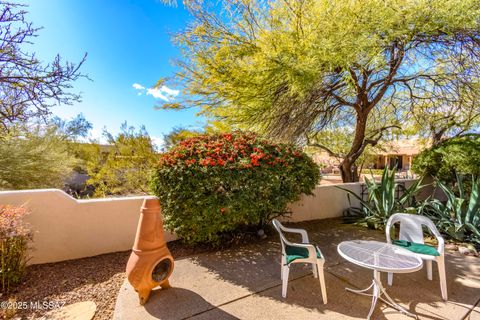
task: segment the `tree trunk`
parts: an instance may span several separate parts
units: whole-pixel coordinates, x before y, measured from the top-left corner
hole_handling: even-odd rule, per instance
[[[341,175],[343,183],[348,182],[357,182],[359,181],[359,177],[358,168],[352,163],[344,159],[340,165],[339,164],[339,168]]]
[[[432,146],[436,146],[440,144],[442,141],[443,136],[446,130],[447,129],[442,129],[437,132],[433,131],[432,134]]]
[[[350,182],[359,182],[359,175],[357,166],[355,166],[355,162],[361,155],[365,146],[365,135],[368,113],[369,112],[358,112],[356,118],[356,122],[355,133],[351,148],[347,155],[344,158],[339,166],[340,171],[343,183]]]

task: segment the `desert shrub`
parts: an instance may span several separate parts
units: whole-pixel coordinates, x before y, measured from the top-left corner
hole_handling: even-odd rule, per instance
[[[94,145],[82,150],[78,149],[85,164],[87,173],[91,178],[87,181],[87,185],[95,190],[94,197],[103,197],[113,195],[121,195],[144,194],[148,193],[149,189],[148,179],[158,160],[156,152],[156,148],[150,136],[143,126],[137,130],[134,127],[128,126],[126,122],[122,124],[120,133],[115,136],[105,131],[104,135],[108,142],[108,148],[103,148],[99,145]]]
[[[274,217],[285,214],[287,204],[298,199],[302,193],[310,195],[320,177],[318,166],[302,151],[290,145],[284,144],[276,144],[250,133],[235,132],[215,135],[202,135],[184,140],[162,155],[151,183],[153,192],[159,197],[165,221],[165,226],[189,243],[207,242],[216,243],[221,239],[221,235],[246,227],[264,225]]]
[[[423,175],[430,175],[437,178],[442,181],[447,182],[455,182],[455,174],[480,176],[480,162],[477,160],[480,159],[480,135],[470,135],[462,137],[449,139],[442,143],[429,149],[423,150],[414,160],[412,168],[414,172]]]
[[[350,201],[350,196],[355,198],[361,203],[361,208],[352,207],[344,210],[344,218],[345,222],[357,222],[361,224],[365,224],[369,227],[375,229],[383,229],[391,215],[395,213],[415,210],[416,203],[415,194],[423,187],[420,180],[415,181],[412,185],[407,188],[395,180],[396,169],[391,169],[385,168],[382,171],[381,181],[377,182],[372,178],[365,177],[365,182],[368,192],[368,199],[365,200],[354,192],[350,190],[340,187],[336,187],[342,190],[346,191]]]
[[[360,172],[363,174],[367,176],[376,175],[382,175],[384,173],[384,169],[364,169]]]
[[[32,238],[32,234],[23,221],[26,211],[23,207],[19,207],[4,205],[0,205],[0,276],[2,293],[8,292],[15,286],[20,283],[25,273],[25,269],[27,260],[27,251],[29,243]]]
[[[437,186],[442,190],[445,195],[447,200],[443,202],[437,199],[427,200],[423,206],[423,213],[434,221],[441,232],[458,241],[474,243],[480,245],[480,178],[476,178],[472,177],[468,186],[470,190],[466,190],[465,185],[464,178],[457,175],[456,182],[456,188],[454,189],[439,180],[436,181]]]
[[[11,190],[22,189],[51,188],[60,188],[64,186],[65,179],[69,176],[76,165],[78,161],[69,151],[69,143],[57,131],[56,127],[44,127],[38,126],[26,129],[22,127],[13,128],[6,134],[0,137],[0,189],[7,189]]]

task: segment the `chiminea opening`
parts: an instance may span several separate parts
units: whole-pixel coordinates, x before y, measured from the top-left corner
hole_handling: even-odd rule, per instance
[[[155,266],[152,272],[152,277],[153,281],[158,282],[160,282],[166,279],[170,273],[172,266],[171,260],[167,258],[167,259],[160,260]]]

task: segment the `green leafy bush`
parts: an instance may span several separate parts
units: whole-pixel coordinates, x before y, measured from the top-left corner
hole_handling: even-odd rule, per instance
[[[364,169],[360,172],[366,176],[377,175],[382,175],[384,173],[384,169]]]
[[[31,128],[22,128],[24,127],[11,128],[7,134],[0,136],[0,189],[14,190],[23,189],[50,188],[60,188],[64,186],[65,179],[71,174],[73,169],[78,162],[75,158],[69,151],[69,143],[65,140],[63,136],[58,134],[57,128],[53,127],[32,126]]]
[[[10,292],[11,288],[20,283],[25,273],[25,269],[27,260],[27,251],[29,243],[32,239],[32,234],[23,221],[26,211],[23,207],[19,207],[0,205],[0,276],[2,293]]]
[[[251,133],[234,132],[214,135],[202,135],[184,140],[162,155],[157,169],[152,179],[152,191],[160,198],[165,225],[169,230],[173,231],[188,243],[196,243],[200,242],[217,243],[223,234],[231,232],[243,227],[262,226],[275,217],[285,214],[287,204],[298,199],[302,193],[310,195],[320,178],[318,166],[303,152],[289,145],[272,143]]]
[[[420,186],[421,180],[414,182],[410,187],[406,188],[401,184],[398,184],[395,180],[396,169],[384,168],[381,179],[378,184],[374,179],[370,179],[365,176],[365,181],[368,191],[368,198],[366,201],[354,192],[344,188],[336,187],[347,192],[349,196],[352,196],[358,200],[362,206],[361,208],[348,208],[344,214],[347,220],[359,220],[358,222],[367,224],[370,228],[379,229],[383,228],[392,214],[405,211],[415,205],[415,194],[424,186]],[[398,198],[396,193],[399,192],[400,196]]]
[[[455,181],[455,174],[480,176],[480,143],[480,135],[470,135],[462,137],[449,139],[439,145],[423,151],[414,160],[412,168],[414,172],[423,175],[430,175],[439,179],[445,182],[451,182]]]
[[[143,126],[138,130],[124,122],[121,127],[121,132],[114,136],[105,131],[104,134],[107,139],[109,146],[104,149],[99,145],[81,146],[77,147],[78,154],[83,158],[86,165],[86,170],[90,178],[87,182],[88,187],[94,188],[94,197],[103,197],[113,195],[121,195],[144,194],[148,193],[149,189],[148,178],[151,174],[158,159],[153,141],[146,130]]]
[[[443,191],[447,198],[447,202],[442,202],[437,199],[427,201],[423,208],[423,213],[433,220],[436,224],[440,231],[448,235],[452,238],[458,241],[463,241],[474,242],[480,245],[480,178],[472,178],[470,192],[466,192],[462,177],[457,176],[456,183],[456,188],[458,191],[458,195],[443,182],[437,180],[437,185]]]

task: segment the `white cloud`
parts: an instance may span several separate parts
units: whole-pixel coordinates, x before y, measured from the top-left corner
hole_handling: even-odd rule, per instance
[[[163,100],[167,102],[171,101],[170,100],[167,96],[163,94],[161,90],[154,88],[149,88],[147,91],[147,95],[150,95],[154,97],[155,98]]]
[[[160,89],[156,88],[151,88],[147,89],[147,95],[151,95],[155,98],[160,99],[166,102],[170,102],[175,99],[175,97],[179,94],[179,90],[174,90],[169,88],[163,85]]]
[[[132,86],[134,89],[139,90],[143,90],[146,88],[140,84],[136,83],[135,82]]]
[[[168,86],[163,85],[160,90],[171,96],[175,97],[179,94],[179,90],[174,90],[167,87]]]
[[[164,85],[159,88],[149,88],[147,89],[142,85],[138,83],[135,83],[131,86],[138,91],[137,95],[142,95],[145,91],[146,89],[146,94],[152,96],[157,99],[160,99],[166,102],[170,102],[175,99],[175,97],[179,95],[180,91],[178,90],[171,89]]]

